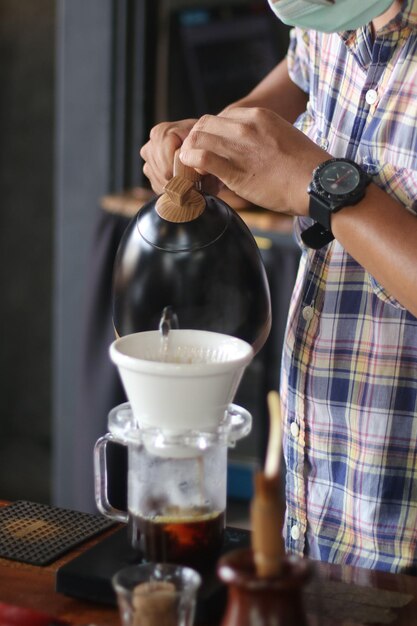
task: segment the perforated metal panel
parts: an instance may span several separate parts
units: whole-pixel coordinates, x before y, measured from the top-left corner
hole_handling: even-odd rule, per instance
[[[52,562],[69,550],[113,525],[111,521],[101,516],[64,509],[27,501],[19,501],[0,508],[0,557],[35,565],[46,565]]]

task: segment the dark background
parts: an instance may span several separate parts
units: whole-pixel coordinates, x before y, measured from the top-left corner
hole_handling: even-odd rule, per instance
[[[88,297],[88,274],[100,211],[100,196],[143,184],[138,150],[154,122],[215,112],[245,93],[285,54],[289,31],[279,24],[263,1],[237,0],[167,0],[163,1],[121,0],[0,0],[0,273],[2,301],[1,311],[0,412],[0,499],[24,499],[55,503],[76,508],[86,508],[78,497],[83,469],[77,461],[77,450],[84,438],[84,424],[77,420],[85,308]],[[97,431],[105,432],[105,413]],[[88,452],[86,461],[89,473],[91,460]]]
[[[0,275],[1,294],[0,325],[2,335],[0,357],[0,498],[22,498],[47,501],[50,494],[50,462],[52,410],[51,389],[53,244],[53,175],[55,6],[53,0],[20,1],[0,0],[0,248],[1,252]]]

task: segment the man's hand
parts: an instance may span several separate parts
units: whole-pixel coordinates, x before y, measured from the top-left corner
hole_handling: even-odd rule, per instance
[[[149,141],[140,149],[140,154],[145,162],[143,169],[144,173],[150,181],[153,190],[158,194],[162,193],[164,187],[173,175],[174,152],[180,147],[196,121],[195,119],[187,119],[175,122],[166,122],[158,124],[151,130]]]
[[[241,197],[259,206],[292,215],[306,215],[308,211],[308,197],[307,190],[314,168],[331,156],[274,112],[267,109],[255,107],[256,108],[230,108],[218,116],[206,115],[196,122],[183,142],[180,157],[184,164],[196,168],[203,174],[210,174],[221,180],[223,184]]]

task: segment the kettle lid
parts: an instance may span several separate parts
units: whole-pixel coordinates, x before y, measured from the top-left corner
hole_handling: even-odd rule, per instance
[[[148,243],[158,249],[171,252],[192,251],[208,246],[220,238],[230,223],[230,209],[226,204],[211,196],[207,196],[200,191],[201,185],[201,175],[194,169],[186,166],[179,160],[179,149],[175,154],[173,167],[174,175],[164,188],[164,193],[154,201],[142,208],[137,217],[137,227],[140,235]]]
[[[160,216],[155,207],[155,202],[149,203],[140,210],[136,219],[136,226],[142,238],[152,246],[161,250],[172,252],[191,251],[200,249],[210,245],[219,239],[227,229],[231,218],[230,208],[223,202],[217,198],[207,195],[202,195],[204,202],[204,211],[195,219],[185,222],[173,222],[166,220]]]

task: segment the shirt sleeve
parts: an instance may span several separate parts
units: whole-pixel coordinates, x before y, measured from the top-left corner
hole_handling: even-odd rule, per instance
[[[290,41],[287,56],[288,70],[291,80],[303,91],[308,94],[310,90],[310,70],[309,35],[308,31],[299,28],[295,28],[290,31]]]

